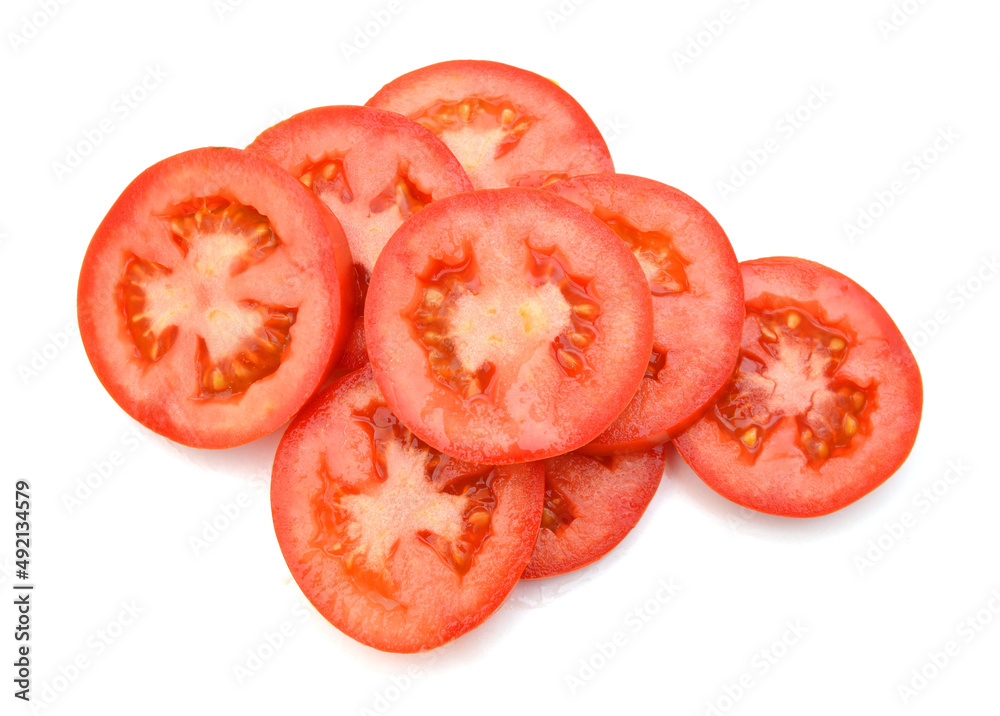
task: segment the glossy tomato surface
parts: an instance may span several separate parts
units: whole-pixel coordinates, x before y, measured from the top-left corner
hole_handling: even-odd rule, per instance
[[[463,193],[430,205],[403,225],[387,244],[375,266],[366,309],[366,333],[374,374],[396,416],[422,439],[439,450],[472,462],[506,464],[549,457],[579,448],[603,431],[632,398],[646,369],[652,343],[652,306],[647,282],[633,254],[605,224],[567,200],[540,190],[514,188]]]
[[[222,448],[242,444],[270,433],[288,421],[318,387],[345,344],[353,310],[352,268],[347,242],[335,217],[302,185],[278,167],[242,150],[208,147],[179,154],[148,168],[125,189],[97,230],[84,257],[78,289],[78,318],[84,347],[98,378],[119,405],[147,427],[177,442],[196,447]]]
[[[772,514],[805,517],[830,513],[862,497],[883,482],[901,466],[915,442],[922,409],[922,383],[915,359],[895,324],[875,298],[848,277],[819,264],[801,259],[778,257],[741,263],[747,301],[740,363],[724,395],[693,426],[674,441],[683,458],[707,484],[722,495],[746,507]]]
[[[578,451],[545,460],[545,499],[541,527],[535,547],[523,577],[529,579],[559,575],[591,564],[610,552],[635,526],[648,506],[661,480],[665,465],[665,448],[661,445],[652,449],[626,455],[602,457],[589,456]]]
[[[583,450],[595,454],[615,454],[647,449],[673,437],[694,420],[704,407],[716,399],[731,375],[739,352],[744,316],[743,285],[735,253],[722,227],[702,205],[681,191],[649,179],[626,175],[595,174],[557,183],[547,189],[577,203],[605,222],[627,245],[641,264],[652,294],[654,318],[653,345],[645,377],[633,399],[613,424]]]
[[[393,80],[368,101],[368,105],[400,113],[428,128],[440,137],[464,166],[477,189],[513,186],[536,187],[581,174],[615,171],[608,148],[597,127],[581,106],[554,81],[525,70],[498,62],[459,60],[427,66]]]
[[[486,620],[512,590],[529,559],[540,524],[544,479],[541,463],[498,467],[466,464],[430,449],[397,421],[366,367],[325,388],[295,419],[283,437],[275,459],[271,487],[272,514],[277,538],[291,573],[306,596],[333,625],[356,640],[387,652],[413,652],[431,649],[459,636]]]
[[[331,106],[311,109],[295,115],[265,130],[247,149],[281,166],[317,195],[336,215],[346,234],[357,273],[358,291],[354,331],[339,365],[352,371],[367,362],[362,316],[369,279],[376,259],[391,235],[405,220],[431,202],[472,188],[472,184],[459,162],[432,132],[398,114],[368,107],[348,106]]]

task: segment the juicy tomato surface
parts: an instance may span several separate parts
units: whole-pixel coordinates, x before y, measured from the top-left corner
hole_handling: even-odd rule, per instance
[[[581,106],[555,82],[528,71],[497,62],[461,60],[431,65],[406,74],[390,82],[369,101],[368,105],[400,113],[423,125],[440,137],[464,166],[477,189],[512,186],[537,187],[581,174],[614,171],[609,150],[597,127]]]
[[[665,464],[665,448],[661,445],[649,450],[620,456],[590,456],[578,451],[545,460],[545,501],[539,535],[523,578],[532,579],[559,575],[591,564],[610,552],[636,525],[652,499],[663,475]]]
[[[571,202],[542,190],[510,188],[464,193],[436,202],[406,222],[389,241],[374,268],[365,315],[369,354],[377,381],[398,418],[432,447],[472,462],[504,464],[541,459],[577,449],[596,437],[628,404],[645,372],[652,343],[652,311],[650,293],[641,268],[630,250],[606,225]]]
[[[831,513],[864,496],[891,476],[907,458],[916,438],[922,407],[922,384],[917,364],[901,333],[878,301],[851,279],[822,265],[804,259],[777,257],[741,263],[747,310],[739,365],[725,393],[692,427],[674,440],[682,457],[709,486],[731,500],[752,509],[778,515],[806,517]]]
[[[279,167],[238,149],[206,148],[178,154],[147,169],[128,186],[99,226],[85,254],[78,287],[78,318],[84,347],[98,378],[115,401],[136,420],[172,440],[194,447],[221,448],[242,444],[268,434],[287,422],[316,390],[345,343],[353,312],[353,275],[348,245],[336,218],[311,193]]]
[[[391,235],[406,219],[432,201],[474,188],[460,163],[432,132],[398,114],[368,107],[348,106],[330,106],[311,109],[295,115],[265,130],[247,149],[281,166],[317,195],[336,215],[346,234],[357,273],[356,319],[353,332],[339,364],[343,369],[354,370],[367,363],[362,315],[368,283],[376,258]]]
[[[271,487],[272,514],[277,538],[289,569],[305,595],[334,626],[358,641],[384,651],[413,653],[439,646],[476,627],[496,609],[514,587],[529,558],[539,529],[544,490],[542,463],[497,467],[468,464],[437,452],[419,440],[394,417],[367,366],[324,389],[294,420],[282,439],[275,458]]]
[[[743,285],[735,253],[723,229],[704,207],[681,191],[652,180],[628,175],[595,174],[553,184],[548,189],[577,203],[605,222],[628,246],[641,264],[652,294],[654,318],[653,345],[645,377],[632,401],[606,431],[582,450],[594,454],[615,454],[647,449],[673,437],[696,418],[703,408],[717,398],[732,374],[739,352],[744,316]]]

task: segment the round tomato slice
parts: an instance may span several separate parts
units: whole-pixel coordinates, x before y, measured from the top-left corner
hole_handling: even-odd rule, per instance
[[[363,325],[364,298],[375,261],[388,239],[406,219],[432,201],[474,188],[462,166],[443,143],[430,131],[398,114],[368,107],[332,106],[311,109],[293,116],[264,131],[247,149],[281,166],[317,195],[337,216],[345,232],[356,267],[358,287],[354,330],[338,367],[353,371],[367,363]]]
[[[498,467],[468,464],[429,448],[396,420],[366,366],[324,389],[294,420],[279,444],[272,475],[271,502],[276,535],[288,567],[303,593],[334,626],[358,641],[384,651],[413,653],[434,648],[476,627],[493,613],[514,587],[529,558],[539,528],[545,479],[541,463]]]
[[[204,148],[177,155],[148,168],[125,189],[95,233],[84,258],[78,289],[78,317],[84,348],[101,383],[124,410],[147,427],[175,441],[194,447],[221,448],[242,444],[268,434],[287,422],[316,390],[345,343],[353,308],[352,265],[346,240],[335,217],[315,197],[282,169],[246,152],[227,148]]]
[[[630,250],[605,224],[569,201],[540,190],[513,188],[464,193],[434,203],[406,222],[386,245],[373,272],[365,317],[369,353],[376,378],[396,416],[434,448],[472,462],[502,464],[541,459],[577,449],[596,437],[625,408],[643,376],[652,344],[652,311],[650,294],[643,272]]]
[[[661,445],[650,450],[621,456],[589,456],[578,451],[545,460],[545,501],[538,539],[522,578],[531,579],[560,575],[591,564],[610,552],[636,525],[649,504],[661,480],[665,465],[665,447]]]
[[[538,187],[576,175],[614,171],[609,150],[597,127],[581,106],[555,82],[525,70],[496,62],[461,60],[434,64],[401,76],[384,87],[366,104],[402,114],[426,127],[440,137],[464,166],[477,189],[513,186]]]
[[[746,291],[746,315],[739,366],[723,396],[688,430],[675,439],[676,447],[693,470],[715,491],[744,506],[771,514],[803,517],[822,515],[842,508],[873,490],[901,466],[915,442],[922,408],[922,384],[917,364],[901,333],[881,305],[854,281],[827,267],[798,258],[767,258],[740,264]]]
[[[735,253],[722,227],[702,205],[681,191],[649,179],[625,175],[595,174],[554,184],[548,189],[577,203],[606,223],[627,245],[641,264],[652,294],[654,318],[653,345],[645,377],[633,399],[612,425],[582,450],[592,454],[626,453],[647,449],[672,438],[695,419],[706,406],[717,398],[731,375],[738,356],[744,316],[743,285]]]

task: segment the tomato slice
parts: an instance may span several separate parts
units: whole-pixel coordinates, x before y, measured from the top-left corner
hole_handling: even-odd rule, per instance
[[[522,578],[533,579],[554,576],[575,570],[595,562],[616,547],[636,525],[649,504],[661,480],[666,461],[664,445],[649,450],[621,456],[589,456],[579,451],[545,460],[545,501],[538,539]]]
[[[881,305],[856,282],[825,266],[798,258],[767,258],[740,264],[746,291],[746,310],[740,362],[724,395],[687,431],[674,440],[678,450],[695,472],[714,490],[741,505],[770,514],[805,517],[827,514],[854,502],[882,483],[902,465],[915,441],[922,408],[922,386],[918,366],[901,333]]]
[[[477,189],[512,186],[537,187],[582,174],[614,171],[609,150],[597,127],[581,106],[555,82],[528,71],[496,62],[461,60],[434,64],[403,75],[386,85],[366,104],[400,113],[428,128],[440,137],[464,166]]]
[[[457,637],[482,623],[510,593],[528,561],[539,528],[545,479],[541,463],[498,467],[469,464],[439,453],[420,441],[395,418],[374,381],[368,366],[325,388],[294,420],[279,444],[272,475],[271,498],[275,532],[287,565],[303,593],[334,626],[358,641],[384,651],[409,653],[431,649]]]
[[[603,223],[565,199],[541,190],[512,188],[464,193],[436,202],[406,222],[387,244],[374,268],[366,311],[366,333],[374,374],[396,416],[423,440],[438,450],[472,462],[502,464],[541,459],[577,449],[596,437],[629,402],[645,372],[652,343],[652,310],[649,290],[638,262],[622,241]]]
[[[281,166],[317,195],[337,216],[345,232],[356,267],[358,287],[357,310],[353,333],[339,364],[340,369],[353,370],[367,363],[362,316],[368,283],[376,258],[391,235],[406,219],[432,201],[474,188],[462,166],[443,143],[430,131],[398,114],[368,107],[332,106],[311,109],[295,115],[265,130],[247,149]]]
[[[669,439],[691,423],[707,405],[716,399],[728,381],[737,360],[744,316],[743,285],[734,251],[723,229],[705,208],[683,192],[650,179],[625,175],[595,174],[553,184],[548,189],[582,206],[606,223],[625,242],[641,264],[652,294],[654,318],[653,345],[644,380],[624,412],[597,438],[582,449],[591,454],[616,454],[648,449]]]
[[[84,258],[78,289],[78,317],[84,348],[101,383],[126,412],[154,431],[187,446],[221,448],[242,444],[270,433],[288,421],[318,387],[344,345],[353,309],[352,268],[347,242],[335,217],[309,192],[279,167],[241,150],[208,147],[179,154],[148,168],[125,189],[95,233]]]

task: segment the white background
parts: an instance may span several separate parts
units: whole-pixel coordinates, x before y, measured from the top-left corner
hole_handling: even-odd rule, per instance
[[[13,484],[20,477],[33,483],[34,692],[50,699],[46,713],[364,713],[539,713],[566,706],[575,713],[762,714],[1000,713],[996,681],[1000,660],[1000,584],[997,447],[998,280],[981,263],[997,252],[999,5],[988,0],[910,1],[891,27],[892,0],[657,2],[610,0],[552,3],[402,0],[390,22],[348,59],[344,50],[386,2],[242,2],[225,14],[213,0],[68,2],[47,18],[43,2],[5,0],[1,18],[0,284],[3,292],[3,485],[0,500],[0,652],[3,714],[28,710],[13,698]],[[273,537],[267,496],[268,470],[278,436],[225,453],[180,448],[138,427],[103,393],[74,334],[76,278],[89,237],[118,194],[145,166],[181,150],[206,145],[242,146],[279,118],[316,105],[362,103],[394,76],[434,61],[469,57],[507,61],[556,79],[584,105],[607,135],[619,171],[653,177],[683,189],[704,203],[724,225],[740,258],[799,254],[851,275],[880,299],[915,348],[925,381],[925,407],[920,436],[906,465],[878,491],[836,515],[804,522],[747,513],[709,491],[672,452],[666,478],[642,522],[615,553],[590,569],[548,582],[523,584],[484,626],[427,656],[386,655],[356,644],[303,606]],[[905,191],[853,242],[844,227],[896,180]],[[113,130],[68,174],[54,167],[105,118]],[[734,194],[719,188],[770,137],[777,147]],[[124,459],[77,505],[66,500],[116,450]],[[682,68],[677,58],[724,9],[730,21]],[[792,132],[782,120],[816,89],[831,95]],[[212,521],[239,508],[238,516],[200,551],[191,544]],[[923,667],[933,676],[907,698],[898,689]],[[937,674],[929,655],[951,643],[957,652]],[[807,631],[789,647],[773,647],[796,621]],[[133,91],[145,97],[126,113],[118,97]],[[606,659],[600,648],[619,631],[621,645]],[[940,130],[953,136],[943,153],[932,148]],[[667,604],[660,582],[680,585]],[[925,152],[932,160],[920,169],[911,158]],[[949,460],[963,467],[948,484]],[[285,628],[277,650],[266,639]],[[980,618],[980,632],[959,625]]]

